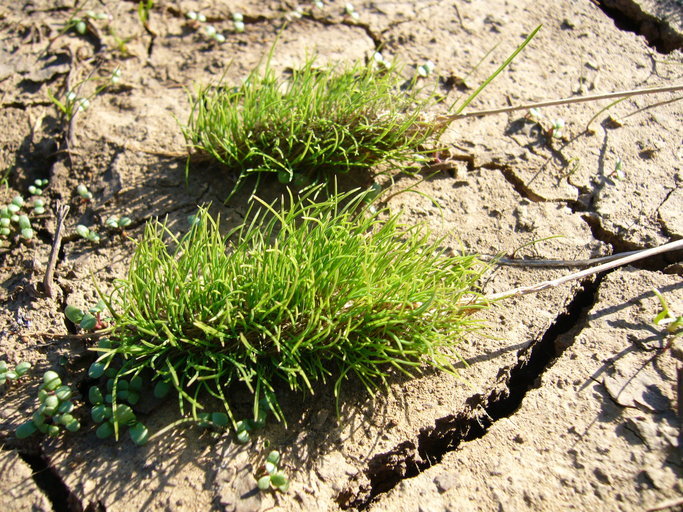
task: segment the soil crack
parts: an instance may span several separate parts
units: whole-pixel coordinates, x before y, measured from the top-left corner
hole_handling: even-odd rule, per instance
[[[391,490],[403,480],[414,477],[442,461],[446,454],[457,449],[461,443],[475,440],[483,437],[497,420],[511,416],[521,405],[526,393],[539,386],[539,379],[573,343],[576,335],[585,324],[588,313],[597,301],[597,291],[606,273],[597,276],[595,280],[587,279],[581,282],[581,286],[563,312],[559,314],[540,339],[534,341],[519,353],[517,364],[500,370],[497,384],[484,395],[476,394],[468,400],[465,409],[459,413],[436,419],[434,426],[421,430],[416,441],[404,441],[388,452],[376,455],[368,462],[367,469],[355,477],[335,499],[342,509],[364,510],[368,508],[378,496]]]
[[[645,37],[649,46],[655,48],[659,53],[668,54],[679,49],[683,49],[683,36],[674,29],[666,19],[660,19],[653,15],[644,11],[635,0],[593,0],[596,5],[609,17],[613,20],[616,26],[621,30],[632,32]]]
[[[91,512],[103,510],[102,508],[96,507],[97,508],[88,507],[85,511],[79,499],[73,494],[46,457],[41,454],[32,454],[19,452],[19,455],[23,461],[27,463],[31,469],[33,478],[37,486],[47,496],[53,507],[54,512]]]
[[[524,180],[517,175],[510,167],[494,163],[487,163],[480,166],[482,168],[499,170],[505,179],[521,197],[525,198],[533,202],[545,202],[546,199],[535,193],[532,189],[528,187]]]
[[[634,251],[646,249],[647,247],[631,242],[619,236],[619,233],[615,233],[605,228],[602,223],[598,214],[590,213],[582,216],[582,219],[588,224],[595,239],[605,243],[611,245],[614,253]],[[652,271],[663,271],[672,264],[680,263],[683,259],[683,251],[673,251],[634,262],[629,264],[635,268]]]

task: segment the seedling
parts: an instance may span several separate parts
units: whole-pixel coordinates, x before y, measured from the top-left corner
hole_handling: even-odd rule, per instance
[[[39,389],[38,397],[40,405],[30,420],[19,426],[15,431],[17,438],[22,439],[30,436],[38,432],[54,437],[58,436],[64,430],[74,432],[80,429],[80,423],[73,415],[74,404],[71,400],[73,393],[70,387],[62,384],[61,379],[57,373],[51,370],[45,372],[43,376],[43,383]]]
[[[45,202],[43,199],[36,197],[33,201],[33,210],[31,211],[37,215],[41,215],[45,213]]]
[[[104,364],[119,355],[124,371],[137,374],[144,370],[176,391],[182,414],[188,404],[195,419],[202,406],[202,390],[220,399],[229,415],[231,410],[226,387],[239,379],[254,396],[254,421],[260,420],[261,398],[278,419],[283,419],[275,391],[281,386],[314,392],[315,383],[334,374],[336,397],[344,381],[353,374],[371,391],[385,383],[390,366],[407,374],[424,363],[454,372],[445,350],[450,352],[461,335],[474,327],[468,298],[481,271],[474,257],[447,257],[438,249],[440,241],[429,241],[429,235],[420,227],[401,226],[398,216],[382,210],[374,214],[363,208],[365,194],[345,193],[320,201],[321,187],[313,188],[289,206],[265,206],[269,214],[255,213],[226,240],[220,233],[218,224],[203,208],[198,215],[199,221],[183,238],[175,238],[163,224],[150,221],[132,259],[127,278],[119,282],[106,302],[116,318],[110,330],[112,348],[100,350],[99,362]]]
[[[372,57],[372,60],[375,64],[378,69],[383,70],[387,70],[392,68],[392,64],[386,60],[381,52],[375,52]]]
[[[31,364],[27,362],[22,362],[16,365],[14,369],[10,369],[5,361],[0,361],[0,385],[4,385],[8,381],[13,381],[19,379],[27,373],[27,371],[31,368]]]
[[[206,22],[206,17],[204,14],[193,11],[188,11],[186,14],[186,18],[190,20],[191,21],[196,21],[201,23]]]
[[[94,243],[98,243],[101,238],[99,234],[93,230],[84,225],[80,224],[76,226],[76,233],[81,237]]]
[[[530,108],[525,118],[531,121],[540,125],[542,120],[544,119],[544,117],[542,113],[539,109],[535,108]]]
[[[130,225],[132,221],[129,217],[123,216],[125,217],[110,216],[105,222],[106,226],[122,231],[126,227]]]
[[[304,186],[314,181],[327,182],[337,175],[356,169],[367,172],[370,167],[383,163],[398,168],[413,159],[414,155],[425,152],[424,147],[436,141],[446,127],[442,124],[425,122],[422,113],[435,103],[433,97],[421,95],[416,88],[401,92],[400,87],[405,81],[395,67],[377,72],[374,65],[360,63],[343,70],[318,68],[311,59],[288,79],[277,79],[268,59],[262,72],[254,70],[240,87],[202,88],[194,100],[190,118],[183,131],[191,151],[190,159],[213,158],[239,175],[234,191],[250,176],[271,175],[284,184]]]
[[[616,162],[615,163],[614,170],[606,177],[611,178],[613,177],[619,180],[621,180],[625,179],[625,174],[623,170],[623,163],[621,159],[622,158],[617,158]]]
[[[39,196],[43,194],[43,190],[48,184],[48,179],[34,179],[34,184],[28,187],[28,192],[33,196],[37,195]]]
[[[344,12],[348,15],[355,20],[361,19],[360,18],[360,14],[356,11],[354,6],[350,3],[346,3],[345,5]]]
[[[90,106],[91,100],[103,92],[110,85],[119,83],[121,79],[121,70],[117,68],[107,77],[102,78],[98,77],[90,77],[83,80],[74,85],[72,89],[68,90],[65,94],[63,100],[58,99],[48,88],[47,90],[48,98],[58,109],[62,114],[67,122],[70,122],[77,113],[87,110]],[[80,91],[85,84],[91,81],[100,81],[101,83],[96,87],[92,93],[86,96],[79,96]]]
[[[83,200],[87,202],[92,200],[93,196],[92,194],[84,184],[79,184],[76,189],[76,192],[79,197]]]
[[[258,404],[257,412],[254,419],[246,419],[238,421],[235,425],[236,441],[241,444],[247,444],[251,439],[251,433],[261,429],[265,426],[267,417],[270,410],[268,401],[262,398]]]
[[[653,324],[659,326],[664,326],[670,339],[665,349],[669,349],[677,337],[683,335],[683,315],[677,315],[671,311],[665,298],[658,290],[653,288],[653,291],[659,300],[661,309],[659,313],[653,318]]]
[[[12,234],[13,230],[19,233],[22,239],[29,240],[34,237],[34,231],[30,219],[27,215],[22,213],[22,208],[28,205],[20,194],[13,198],[11,203],[0,208],[0,237],[8,237]],[[34,204],[33,212],[39,214],[45,212],[43,200],[34,199],[33,206]],[[42,184],[44,180],[36,180],[36,183],[40,182]],[[38,205],[36,207],[36,200]]]
[[[140,0],[138,6],[138,17],[142,25],[148,30],[148,26],[150,17],[150,12],[154,5],[154,0]]]
[[[64,311],[65,316],[75,325],[79,326],[82,330],[100,330],[106,328],[109,324],[100,317],[107,307],[103,301],[99,301],[96,305],[91,308],[86,312],[76,307],[69,305],[67,305]]]
[[[417,67],[417,75],[424,78],[430,75],[433,71],[435,67],[435,64],[430,60],[428,60],[428,61],[421,65]]]
[[[111,79],[110,80],[113,85],[114,85],[118,84],[121,80],[122,74],[121,69],[117,67],[112,73]]]
[[[305,12],[303,8],[304,7],[298,6],[297,7],[289,12],[289,15],[291,18],[300,19],[304,16]]]
[[[564,119],[559,118],[552,121],[552,125],[547,134],[551,138],[560,138],[564,135],[565,123]]]
[[[19,215],[18,218],[18,225],[22,238],[29,239],[33,238],[34,232],[31,226],[31,223],[27,215]]]
[[[244,20],[242,14],[238,12],[234,12],[232,16],[233,20],[233,25],[235,32],[240,33],[244,32],[245,28]]]
[[[130,406],[138,402],[144,381],[138,376],[134,377],[129,380],[118,378],[114,370],[107,372],[109,376],[105,386],[105,393],[97,386],[92,386],[89,390],[88,397],[92,405],[91,414],[93,421],[99,425],[95,432],[98,438],[105,439],[118,433],[123,427],[129,427],[129,436],[136,445],[145,445],[149,439],[149,432],[145,425],[137,420],[135,413]],[[104,375],[106,370],[101,364],[96,362],[89,368],[89,377],[94,378],[99,378]],[[108,340],[100,340],[100,348],[108,348]]]
[[[286,475],[279,470],[279,465],[281,461],[281,453],[273,449],[268,455],[257,478],[257,483],[258,487],[261,491],[278,490],[285,493],[289,487],[289,480]]]
[[[61,33],[65,33],[71,30],[75,31],[78,35],[85,35],[89,29],[88,24],[92,22],[91,20],[97,21],[107,19],[107,15],[103,13],[99,13],[91,10],[87,11],[81,15],[82,10],[78,9],[65,23]]]

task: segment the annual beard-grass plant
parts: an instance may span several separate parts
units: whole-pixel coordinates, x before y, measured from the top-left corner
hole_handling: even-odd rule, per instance
[[[314,182],[327,183],[352,170],[367,171],[381,164],[387,169],[402,168],[435,151],[434,145],[449,125],[486,86],[507,67],[538,32],[540,25],[524,41],[480,86],[461,103],[452,115],[430,119],[424,114],[436,104],[437,97],[417,86],[417,77],[406,81],[398,67],[381,60],[341,67],[318,67],[313,59],[308,59],[301,68],[293,70],[290,76],[281,79],[272,67],[273,46],[263,66],[253,70],[239,87],[229,87],[223,84],[202,87],[191,100],[192,106],[188,122],[182,129],[190,154],[187,163],[188,172],[191,160],[215,160],[236,174],[236,182],[228,199],[250,175],[260,178],[265,174],[276,175],[280,182],[301,187]]]
[[[414,82],[407,82],[395,67],[376,68],[373,64],[358,63],[344,68],[317,67],[311,58],[287,77],[280,79],[271,66],[269,55],[262,69],[254,69],[240,87],[208,86],[200,89],[194,99],[188,122],[183,131],[191,152],[190,159],[214,159],[236,175],[237,181],[233,193],[249,175],[263,176],[265,172],[278,178],[280,182],[300,186],[316,182],[324,183],[352,170],[366,170],[379,164],[398,166],[413,161],[437,140],[447,124],[426,122],[422,113],[435,103],[435,96],[426,94]]]
[[[124,361],[118,375],[152,375],[153,380],[167,383],[177,391],[181,412],[196,417],[210,395],[221,401],[232,418],[230,385],[241,381],[253,397],[255,419],[262,418],[262,409],[270,409],[280,421],[285,419],[277,398],[283,389],[314,393],[317,384],[332,378],[337,399],[342,384],[353,375],[372,393],[395,370],[409,374],[424,364],[451,371],[456,343],[477,324],[470,314],[483,303],[473,291],[484,268],[473,256],[446,256],[423,227],[402,225],[399,215],[383,210],[375,212],[368,206],[366,193],[349,192],[325,198],[317,186],[299,196],[255,210],[242,225],[222,237],[218,221],[201,208],[195,225],[182,237],[174,236],[163,222],[150,222],[134,253],[126,279],[121,280],[107,301],[114,316],[109,347],[101,349],[100,364],[109,364],[116,355]]]

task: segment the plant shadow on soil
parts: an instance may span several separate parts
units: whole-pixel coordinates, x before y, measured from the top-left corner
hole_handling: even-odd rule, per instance
[[[218,464],[227,465],[243,462],[218,459],[222,447],[234,444],[232,433],[228,432],[214,439],[209,432],[196,428],[174,430],[150,445],[140,448],[133,445],[124,432],[120,443],[96,439],[89,417],[89,407],[81,407],[79,412],[83,427],[79,433],[55,440],[35,438],[24,441],[13,440],[13,428],[22,423],[34,408],[36,392],[31,386],[12,391],[12,406],[18,412],[3,424],[3,437],[22,453],[41,453],[48,463],[60,467],[60,474],[75,473],[77,481],[93,483],[94,488],[77,491],[87,498],[123,499],[144,490],[150,501],[156,493],[174,487],[174,478],[186,474],[202,474],[201,488],[213,487]],[[234,182],[225,170],[211,166],[195,166],[185,178],[185,160],[154,157],[143,154],[131,154],[117,148],[107,148],[101,160],[109,160],[106,170],[92,181],[93,203],[76,205],[67,225],[67,233],[72,232],[75,224],[88,219],[95,223],[107,217],[102,211],[121,211],[135,219],[129,234],[135,239],[141,235],[145,220],[166,217],[170,229],[182,232],[190,226],[186,216],[195,212],[198,205],[212,203],[211,213],[221,215],[221,228],[227,231],[243,222],[253,188],[248,181],[226,206],[223,200]],[[381,422],[386,416],[386,401],[372,399],[358,381],[351,379],[344,386],[339,403],[340,415],[338,420],[332,382],[316,386],[316,396],[283,391],[280,404],[287,413],[288,425],[270,424],[259,436],[284,452],[286,464],[304,470],[312,468],[319,457],[335,449],[364,428],[366,421]],[[114,234],[95,246],[71,234],[64,238],[56,279],[63,284],[69,280],[64,276],[70,264],[96,275],[101,283],[119,277],[132,248],[125,238]],[[57,321],[73,290],[66,286],[63,302],[43,299],[28,289],[43,279],[38,270],[28,270],[10,278],[14,289],[5,303],[7,315],[16,316],[27,310],[34,316],[52,317],[49,330],[66,331],[65,323]],[[55,367],[60,356],[69,355],[67,382],[78,387],[83,397],[92,383],[85,376],[88,365],[94,358],[84,342],[51,341],[47,343],[36,336],[28,348],[37,349],[45,355],[32,371],[33,376]],[[152,414],[140,414],[140,419],[154,432],[179,418],[176,403],[165,403]],[[63,170],[57,169],[59,184],[51,193],[66,199],[78,182],[62,161]],[[286,191],[276,180],[262,180],[257,194],[270,204]],[[366,173],[354,173],[339,185],[339,189],[353,188],[370,182]],[[238,418],[251,416],[248,397],[242,402],[237,401]],[[23,257],[39,248],[44,252],[50,248],[38,246],[33,248],[22,247],[19,254]],[[252,459],[258,459],[259,453],[247,447],[238,447],[230,453],[246,450]],[[245,398],[248,394],[236,387],[231,394]],[[77,287],[93,288],[87,276]],[[390,382],[406,380],[404,375],[391,375]],[[137,183],[130,183],[128,176],[138,176]]]
[[[207,490],[220,485],[217,479],[219,473],[241,474],[246,465],[252,476],[267,451],[257,449],[267,439],[271,448],[283,452],[284,470],[295,468],[304,474],[313,468],[317,460],[349,440],[372,418],[372,422],[382,422],[386,410],[380,404],[384,401],[371,399],[360,383],[351,379],[343,390],[340,402],[340,418],[336,418],[332,383],[317,386],[315,396],[287,391],[281,393],[280,402],[287,415],[288,426],[270,421],[262,431],[253,434],[254,443],[242,446],[235,443],[233,433],[214,434],[198,427],[179,427],[144,447],[135,447],[124,432],[119,442],[96,439],[92,427],[58,441],[47,441],[44,452],[49,461],[54,453],[58,460],[52,460],[60,469],[60,474],[78,473],[78,482],[93,482],[94,490],[82,489],[88,499],[107,496],[107,500],[129,499],[143,489],[146,500],[140,507],[144,510],[159,493],[171,492],[176,485],[176,477],[190,475],[194,485]],[[170,398],[149,414],[140,414],[139,417],[153,432],[178,419],[177,404]],[[229,395],[237,400],[234,411],[237,417],[248,417],[250,405],[246,390],[238,385],[232,388]],[[237,486],[257,493],[256,478],[241,483]],[[405,380],[405,376],[397,375],[396,379]]]

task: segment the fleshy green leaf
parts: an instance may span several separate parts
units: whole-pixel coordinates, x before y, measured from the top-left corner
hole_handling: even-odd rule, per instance
[[[79,324],[82,329],[86,330],[90,330],[94,329],[97,324],[97,318],[89,313],[85,313]]]
[[[55,390],[55,394],[60,401],[66,401],[70,399],[73,393],[70,387],[68,386],[61,386]]]
[[[288,485],[288,480],[286,476],[282,473],[277,473],[270,475],[270,478],[272,485],[281,489],[284,486]]]
[[[160,381],[155,385],[154,392],[154,396],[159,399],[164,398],[169,392],[172,386],[166,382]]]
[[[107,411],[108,407],[103,404],[94,406],[91,410],[91,417],[95,423],[102,423],[107,417]]]
[[[132,426],[129,431],[129,435],[132,440],[136,445],[140,446],[146,444],[149,439],[149,430],[141,423],[139,422]]]
[[[113,412],[113,421],[121,425],[130,425],[135,421],[136,417],[133,411],[128,405],[124,404],[117,404],[116,408]]]
[[[16,429],[15,434],[18,439],[24,439],[32,435],[38,430],[33,420],[26,422],[21,425]]]
[[[15,372],[16,372],[18,376],[22,376],[31,368],[31,364],[27,362],[20,362],[15,368]]]
[[[211,422],[215,425],[219,427],[227,427],[228,423],[229,423],[229,419],[227,414],[219,412],[215,412],[211,414]]]
[[[93,362],[89,368],[88,373],[89,377],[94,379],[98,379],[104,374],[105,370],[105,364],[100,362]]]
[[[85,313],[80,309],[70,305],[67,305],[64,311],[66,317],[73,323],[79,325]]]
[[[280,452],[276,450],[272,450],[268,455],[266,459],[267,461],[277,465],[280,461],[281,457]]]
[[[258,487],[260,490],[265,491],[269,489],[270,487],[270,475],[266,475],[258,479]]]
[[[98,438],[103,439],[110,437],[114,432],[114,428],[111,422],[105,422],[100,425],[96,430],[96,435]]]
[[[101,390],[96,386],[92,386],[89,390],[89,400],[91,404],[97,405],[102,404],[104,400]]]

